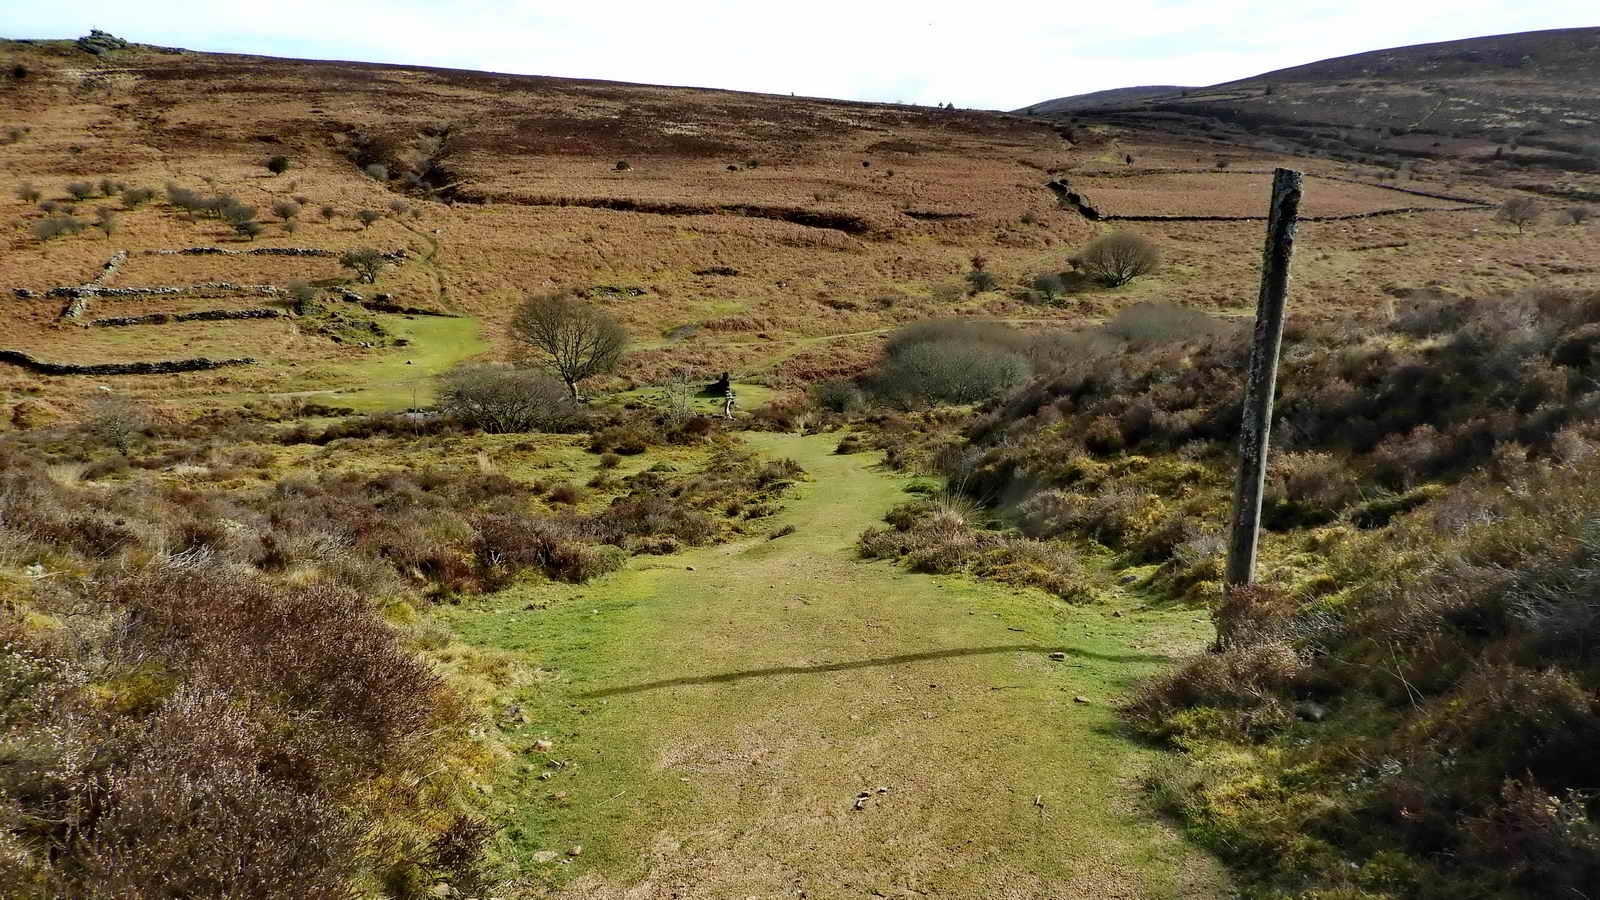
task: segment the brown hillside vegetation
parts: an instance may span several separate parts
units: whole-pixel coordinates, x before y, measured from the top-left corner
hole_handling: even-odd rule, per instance
[[[28,73],[0,80],[6,115],[28,130],[0,153],[19,190],[2,198],[0,285],[33,295],[11,299],[14,349],[47,352],[51,362],[123,362],[182,352],[183,335],[84,339],[47,290],[88,282],[117,249],[132,254],[103,287],[169,287],[208,283],[338,286],[344,277],[332,259],[247,255],[145,255],[184,247],[345,249],[369,245],[406,254],[360,290],[408,307],[456,311],[477,317],[494,353],[510,310],[526,294],[565,287],[587,292],[631,330],[634,350],[610,386],[656,382],[676,367],[707,374],[728,369],[781,388],[864,368],[872,337],[905,320],[959,314],[1072,323],[1151,295],[1228,312],[1247,308],[1255,225],[1152,223],[1146,230],[1171,261],[1161,278],[1114,293],[1078,292],[1046,304],[1030,289],[1099,231],[1044,187],[1057,178],[1080,179],[1117,214],[1259,215],[1259,176],[1190,174],[1222,153],[1213,142],[1103,124],[1058,132],[1039,119],[999,114],[444,70],[202,54],[136,46],[94,57],[67,42],[5,43],[5,58]],[[1587,273],[1581,229],[1548,229],[1537,242],[1509,243],[1486,213],[1451,211],[1306,226],[1314,253],[1298,275],[1326,303],[1364,307],[1406,290],[1439,284],[1475,294]],[[216,324],[191,356],[236,342],[261,364],[230,372],[181,375],[163,389],[165,399],[340,389],[357,380],[431,374],[430,353],[457,358],[485,348],[410,334],[411,348],[380,335],[287,321]],[[1500,182],[1441,163],[1379,186],[1388,169],[1230,147],[1225,155],[1241,170],[1287,163],[1364,183],[1317,181],[1308,208],[1344,215],[1449,204],[1388,188],[1500,202]],[[201,196],[236,197],[264,226],[247,241],[222,219],[175,206],[164,185]],[[91,318],[186,311],[159,298],[102,296],[90,300]],[[99,207],[115,208],[116,225],[41,241],[34,230],[52,216],[92,223]],[[985,256],[996,289],[971,295],[962,277],[972,254]],[[100,195],[101,180],[157,194],[142,204]],[[69,381],[43,385],[70,407],[85,386]],[[303,207],[290,225],[270,211],[285,201]],[[842,352],[821,359],[812,342],[825,339]],[[292,161],[281,176],[265,167],[278,154]],[[91,196],[73,201],[79,182]]]
[[[1247,897],[1251,900],[1428,900],[1600,896],[1600,783],[1586,754],[1599,737],[1600,265],[1593,255],[1600,176],[1581,137],[1598,119],[1593,28],[1386,51],[1083,112],[1012,114],[395,66],[196,53],[117,41],[0,41],[0,635],[0,894],[27,898],[426,897]],[[1258,584],[1231,592],[1221,582],[1268,179],[1277,165],[1306,172],[1267,477]]]
[[[1455,160],[1514,173],[1527,170],[1529,181],[1559,179],[1564,172],[1600,172],[1600,151],[1594,132],[1600,113],[1600,28],[1576,28],[1486,37],[1387,49],[1316,62],[1209,87],[1176,89],[1081,106],[1071,97],[1030,106],[1035,114],[1078,116],[1084,121],[1156,128],[1166,132],[1395,165],[1415,160]]]

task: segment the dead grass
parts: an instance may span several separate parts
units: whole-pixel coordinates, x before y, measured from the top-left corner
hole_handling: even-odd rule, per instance
[[[1153,173],[1121,177],[1071,176],[1070,181],[1102,215],[1264,216],[1270,195],[1271,175],[1248,173]],[[1302,216],[1338,216],[1409,207],[1440,208],[1456,207],[1463,204],[1395,192],[1382,187],[1308,178],[1300,210]]]

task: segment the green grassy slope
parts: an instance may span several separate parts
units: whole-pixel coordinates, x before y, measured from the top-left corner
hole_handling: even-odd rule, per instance
[[[583,586],[530,584],[451,611],[451,624],[467,642],[523,654],[539,675],[514,703],[511,743],[529,752],[520,770],[494,790],[495,818],[508,823],[501,849],[530,882],[574,896],[671,896],[678,888],[703,897],[879,895],[1141,897],[1219,896],[1219,870],[1140,807],[1136,782],[1155,754],[1122,735],[1110,704],[1141,677],[1204,642],[1206,626],[1193,612],[1136,612],[1134,597],[1108,607],[1072,608],[1038,592],[908,573],[891,564],[858,561],[853,538],[903,497],[906,479],[869,468],[871,456],[833,456],[834,437],[751,436],[762,451],[797,459],[813,475],[773,525],[795,525],[796,534],[635,561],[626,571]],[[861,791],[873,792],[860,810],[852,809]]]

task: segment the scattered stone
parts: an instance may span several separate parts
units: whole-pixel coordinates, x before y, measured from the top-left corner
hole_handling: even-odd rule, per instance
[[[1090,704],[1092,701],[1088,698],[1080,695],[1074,697],[1074,702],[1082,704]]]
[[[537,752],[548,752],[553,749],[553,742],[541,739],[534,742],[533,749]]]
[[[253,358],[245,357],[233,359],[212,360],[207,358],[184,359],[158,362],[111,363],[80,365],[53,363],[37,360],[25,353],[13,350],[0,350],[0,362],[12,364],[39,374],[52,375],[138,375],[201,371],[231,366],[252,365],[257,361]]]
[[[686,570],[689,571],[695,571],[695,567],[691,566],[686,566]]]
[[[554,861],[559,858],[560,854],[556,851],[550,850],[543,850],[533,853],[532,858],[535,863],[549,863]]]
[[[14,289],[14,295],[19,299],[32,299],[36,297],[36,295],[32,290],[24,288]]]
[[[581,855],[583,851],[582,845],[575,845],[566,850],[568,857],[577,857]]]
[[[1062,661],[1066,659],[1066,653],[1062,651],[1057,651],[1049,654],[1049,659],[1057,661]]]
[[[889,793],[890,789],[886,786],[882,786],[878,788],[877,793],[881,795]]]
[[[1133,574],[1126,574],[1119,578],[1118,583],[1121,585],[1127,585],[1135,583],[1138,579],[1138,576]]]
[[[1111,613],[1111,617],[1115,618],[1119,618],[1123,617],[1123,613],[1119,610],[1116,610]]]

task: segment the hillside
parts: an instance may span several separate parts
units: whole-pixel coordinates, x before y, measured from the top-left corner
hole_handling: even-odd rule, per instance
[[[1263,147],[1279,146],[1313,154],[1394,164],[1410,160],[1454,160],[1550,179],[1550,171],[1600,172],[1600,148],[1593,140],[1600,106],[1600,28],[1578,28],[1485,37],[1380,50],[1311,63],[1222,84],[1149,97],[1135,96],[1125,103],[1073,109],[1089,121],[1110,122]],[[1035,105],[1043,111],[1057,100]]]
[[[1120,105],[1152,98],[1178,94],[1191,88],[1172,85],[1149,85],[1103,90],[1053,99],[1017,110],[1028,115],[1044,115],[1068,112],[1102,106]]]
[[[479,317],[491,345],[512,302],[528,293],[570,287],[615,297],[615,312],[635,334],[635,371],[659,378],[661,347],[698,372],[776,370],[779,381],[825,366],[792,340],[871,332],[930,311],[929,293],[960,275],[972,253],[984,253],[1001,269],[1034,266],[1090,234],[1078,217],[1056,210],[1042,172],[1065,164],[1071,148],[1043,124],[998,115],[711,91],[371,65],[201,54],[138,47],[92,56],[69,43],[8,43],[0,57],[29,74],[0,81],[6,116],[31,130],[0,149],[0,163],[15,181],[37,184],[47,201],[68,202],[65,186],[77,180],[227,192],[266,214],[272,203],[303,197],[305,210],[293,235],[273,226],[254,245],[235,239],[222,223],[189,222],[154,203],[119,213],[116,239],[64,238],[42,244],[31,232],[44,213],[6,191],[0,285],[37,294],[88,281],[118,248],[135,254],[113,283],[119,287],[328,278],[338,267],[267,258],[255,263],[139,256],[145,251],[214,244],[342,249],[358,243],[407,252],[410,264],[391,268],[374,289],[423,306]],[[284,391],[324,388],[362,361],[352,347],[310,347],[269,382],[241,370],[228,383]],[[62,303],[19,302],[11,348],[70,362],[80,332],[56,327]],[[195,348],[218,356],[266,355],[261,339],[243,335]],[[139,297],[100,306],[131,314],[165,309]],[[279,153],[293,160],[289,174],[271,178],[263,164]],[[384,219],[365,230],[350,218],[362,206],[383,212]],[[362,174],[374,163],[387,169],[382,182]],[[213,378],[200,375],[196,389],[213,394]],[[95,362],[124,359],[105,346]],[[1017,307],[989,302],[999,315]]]
[[[1216,206],[1254,212],[1261,187],[1245,180],[1203,178],[1179,184],[1122,180],[1093,188],[1109,201],[1132,189],[1120,212],[1176,212],[1181,221],[1146,226],[1168,244],[1175,263],[1160,280],[1115,296],[1088,292],[1067,303],[1037,303],[1027,285],[1053,271],[1098,230],[1046,186],[1062,177],[1155,174],[1228,159],[1239,171],[1288,164],[1372,184],[1388,171],[1355,162],[1309,158],[1139,125],[1060,126],[1037,117],[432,69],[205,54],[136,45],[93,54],[70,42],[6,42],[0,90],[17,138],[0,146],[0,165],[41,199],[0,198],[0,285],[17,296],[7,349],[53,364],[120,364],[193,358],[257,360],[253,365],[170,376],[159,395],[213,402],[338,392],[355,408],[387,408],[429,394],[428,375],[465,357],[506,352],[501,328],[514,302],[530,293],[571,287],[602,300],[632,333],[635,348],[611,387],[647,386],[680,369],[702,378],[725,370],[776,389],[863,370],[891,326],[950,313],[1072,325],[1153,293],[1193,305],[1239,312],[1251,291],[1248,269],[1231,263],[1257,242],[1250,226],[1188,227],[1181,216]],[[371,286],[347,285],[396,306],[456,314],[456,319],[337,312],[314,324],[286,319],[83,330],[50,293],[89,283],[120,250],[130,257],[94,286],[116,290],[90,302],[85,321],[261,308],[259,292],[194,287],[219,283],[284,287],[298,278],[325,290],[342,282],[336,258],[169,255],[198,245],[247,250],[282,247],[336,254],[360,245],[404,254]],[[1459,278],[1453,261],[1480,239],[1459,228],[1462,212],[1408,222],[1326,227],[1317,236],[1324,255],[1303,276],[1353,306],[1378,303],[1397,290]],[[236,198],[266,220],[261,238],[240,240],[225,223],[157,201],[132,207],[97,190],[100,180],[162,193],[164,186]],[[1483,270],[1464,288],[1505,285],[1587,265],[1567,233],[1556,233],[1535,259]],[[1414,173],[1409,189],[1498,203],[1501,180],[1446,167]],[[1338,214],[1419,206],[1414,196],[1328,182],[1312,198]],[[13,381],[8,398],[45,412],[76,407],[92,388],[84,379],[45,379],[43,392]],[[86,222],[104,206],[116,220],[113,238],[97,230],[40,241],[34,230],[64,214]],[[1005,290],[969,295],[962,277],[979,255]],[[1369,245],[1414,246],[1404,280]],[[292,225],[270,213],[281,202],[305,207]],[[108,378],[113,388],[146,391],[150,380]],[[117,290],[188,290],[184,301]],[[263,165],[280,154],[292,168],[275,177]],[[363,207],[381,214],[368,228],[352,218]],[[67,193],[74,183],[90,189],[81,203]]]
[[[1249,898],[1253,900],[1529,900],[1600,892],[1600,796],[1586,751],[1599,740],[1600,266],[1594,255],[1600,176],[1565,147],[1591,118],[1590,29],[1371,53],[1217,87],[1106,91],[1033,116],[414,67],[187,52],[117,40],[0,41],[0,543],[0,893],[9,898],[668,900],[739,897]],[[1278,165],[1305,173],[1254,584],[1233,590],[1222,579],[1268,186]],[[517,345],[508,326],[549,320],[599,323],[555,349]],[[597,373],[557,380],[547,355],[588,345]],[[1537,104],[1555,123],[1504,133]]]

